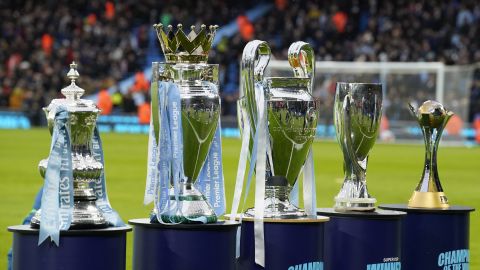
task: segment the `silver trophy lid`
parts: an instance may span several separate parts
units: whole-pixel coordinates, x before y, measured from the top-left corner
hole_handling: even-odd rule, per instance
[[[46,110],[48,112],[54,112],[54,108],[61,105],[65,106],[69,112],[98,112],[100,111],[94,103],[93,101],[89,100],[81,99],[81,97],[85,91],[84,89],[76,85],[76,81],[80,76],[77,70],[77,65],[74,61],[70,65],[70,69],[66,76],[72,81],[70,85],[62,89],[61,92],[65,97],[65,99],[54,99],[50,104]]]

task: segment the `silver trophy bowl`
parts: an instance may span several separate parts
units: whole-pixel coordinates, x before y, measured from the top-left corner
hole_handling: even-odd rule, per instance
[[[74,205],[71,225],[70,229],[87,228],[96,228],[107,227],[108,223],[101,212],[97,207],[95,202],[97,199],[92,185],[100,178],[103,170],[103,165],[93,157],[91,149],[92,139],[97,118],[100,112],[92,101],[80,99],[84,91],[74,83],[79,76],[75,63],[73,63],[67,76],[72,80],[72,84],[61,90],[66,99],[56,99],[44,110],[46,114],[50,134],[53,134],[53,129],[55,113],[55,107],[62,105],[67,107],[69,113],[68,128],[70,132],[72,158]],[[40,225],[41,209],[36,212],[31,221],[31,226],[37,229]],[[47,169],[48,159],[42,159],[39,164],[39,170],[43,179]]]
[[[248,120],[251,123],[251,143],[256,133],[255,126],[257,122],[257,97],[259,89],[264,89],[264,94],[267,106],[268,133],[266,185],[265,189],[264,218],[297,218],[306,217],[306,213],[289,201],[289,194],[296,182],[306,160],[315,136],[319,108],[317,102],[311,95],[314,76],[314,57],[312,48],[305,42],[296,42],[291,45],[289,51],[289,61],[296,77],[263,77],[263,72],[269,60],[270,50],[266,42],[256,40],[248,43],[244,50],[242,61],[241,81],[241,99],[238,103],[243,114],[239,114],[239,125],[242,126],[244,121]],[[253,208],[246,210],[246,215],[253,217],[255,212]],[[263,88],[257,88],[256,84],[261,84]],[[253,142],[249,148],[252,150]],[[244,114],[247,119],[242,119]]]
[[[334,107],[334,120],[337,138],[342,150],[344,159],[344,167],[345,178],[341,190],[335,198],[335,210],[340,211],[373,211],[375,208],[376,199],[371,197],[367,190],[366,177],[366,173],[369,153],[373,146],[378,135],[380,125],[382,110],[382,84],[360,83],[342,83],[337,83]]]

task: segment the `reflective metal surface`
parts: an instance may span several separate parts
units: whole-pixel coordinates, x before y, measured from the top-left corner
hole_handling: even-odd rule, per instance
[[[271,52],[266,42],[258,40],[255,40],[248,43],[244,49],[242,57],[241,67],[240,90],[240,99],[243,99],[242,105],[244,105],[243,109],[245,109],[252,129],[251,130],[252,136],[250,141],[252,142],[256,127],[257,121],[257,104],[255,90],[255,83],[263,83],[264,71],[268,64]]]
[[[197,179],[207,156],[217,128],[220,111],[220,98],[218,93],[213,91],[208,83],[213,83],[218,86],[218,65],[199,64],[195,65],[178,63],[180,64],[159,63],[159,70],[165,72],[158,76],[161,80],[171,80],[178,84],[181,98],[182,114],[183,141],[184,153],[183,157],[184,173],[187,178],[180,181],[180,199],[182,202],[181,208],[182,210],[174,220],[185,222],[199,216],[205,216],[214,223],[216,219],[215,213],[202,194],[193,185]],[[173,197],[170,205],[175,207],[176,203]],[[186,216],[188,219],[183,219],[181,215]],[[170,217],[163,220],[173,220]],[[197,197],[190,197],[194,195]]]
[[[193,220],[204,217],[207,223],[213,223],[217,221],[217,217],[214,211],[208,202],[205,196],[192,185],[192,181],[190,179],[183,180],[180,184],[179,198],[178,205],[175,199],[174,191],[172,188],[169,192],[170,200],[170,207],[166,212],[169,214],[163,214],[162,217],[164,222],[186,223],[197,223]],[[156,208],[152,211],[156,214]]]
[[[203,24],[200,31],[196,34],[194,26],[188,36],[183,33],[181,24],[172,38],[168,39],[168,34],[174,28],[169,25],[167,33],[164,32],[162,24],[153,25],[157,32],[167,63],[153,63],[153,81],[172,81],[178,85],[181,98],[181,108],[183,135],[183,146],[184,150],[183,161],[185,178],[180,181],[179,203],[181,204],[178,212],[173,214],[171,210],[162,218],[166,222],[170,221],[188,223],[190,219],[194,219],[201,216],[207,218],[207,222],[216,222],[217,218],[214,211],[205,198],[194,186],[208,154],[217,128],[220,115],[220,97],[218,92],[212,89],[212,85],[218,86],[218,65],[206,63],[217,26],[210,26],[207,34],[207,27]],[[170,191],[170,206],[176,210],[176,204],[173,187]]]
[[[294,72],[295,77],[280,78],[276,77],[263,77],[263,72],[268,63],[270,55],[270,49],[265,42],[256,40],[248,43],[243,52],[241,76],[241,99],[238,103],[245,112],[252,126],[251,141],[252,142],[256,131],[255,126],[257,122],[257,101],[255,84],[262,84],[267,102],[268,135],[269,145],[267,153],[267,167],[264,217],[269,218],[294,218],[307,216],[304,212],[289,202],[288,195],[296,182],[306,160],[315,136],[319,108],[316,100],[312,97],[311,93],[314,76],[314,57],[312,48],[307,43],[301,42],[293,43],[289,49],[289,62]],[[254,209],[250,209],[245,213],[250,216],[254,216]],[[239,117],[241,127],[244,119]]]
[[[408,204],[409,207],[428,208],[449,208],[448,200],[443,191],[438,173],[437,164],[437,152],[442,133],[449,120],[454,114],[450,111],[446,110],[443,105],[435,101],[427,100],[417,110],[412,105],[408,105],[412,114],[417,121],[423,133],[425,145],[425,159],[424,168],[420,182],[417,186]]]
[[[79,99],[85,91],[75,84],[75,80],[79,77],[75,63],[73,63],[67,76],[71,79],[72,83],[67,87],[61,90],[66,99],[54,99],[48,108],[44,108],[48,120],[50,133],[52,133],[56,107],[62,105],[66,107],[69,113],[68,127],[70,132],[72,157],[72,164],[74,183],[74,205],[72,221],[70,228],[74,229],[78,228],[107,227],[108,225],[99,209],[95,205],[96,197],[92,185],[100,178],[103,168],[102,164],[93,157],[91,149],[91,143],[97,118],[100,111],[92,101]],[[48,158],[39,162],[39,170],[42,177],[44,177],[47,168]],[[39,227],[41,210],[39,210],[32,219],[31,224],[34,227]]]
[[[153,26],[156,31],[167,63],[207,63],[208,55],[214,39],[216,31],[219,27],[216,25],[212,25],[207,28],[206,26],[202,24],[198,33],[196,31],[195,26],[191,25],[191,32],[187,35],[183,32],[183,24],[177,24],[177,30],[173,32],[173,26],[168,24],[166,31],[164,29],[163,24],[154,24]]]
[[[354,83],[337,83],[334,107],[334,117],[337,139],[341,147],[343,153],[345,178],[341,190],[335,198],[335,211],[342,211],[354,210],[361,211],[370,211],[375,209],[375,204],[376,200],[369,195],[366,183],[366,173],[369,153],[375,142],[378,135],[380,125],[382,110],[382,84]]]

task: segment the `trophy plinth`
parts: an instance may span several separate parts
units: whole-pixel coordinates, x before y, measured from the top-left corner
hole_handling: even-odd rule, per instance
[[[468,251],[470,246],[470,235],[471,214],[475,209],[468,206],[452,205],[448,208],[413,208],[404,204],[383,204],[378,208],[403,212],[407,214],[402,223],[401,244],[402,242],[402,264],[401,269],[442,269],[455,268],[455,264],[461,265],[460,269],[469,269]],[[463,261],[458,260],[448,263],[445,259],[450,254],[454,254],[461,251],[465,255]],[[462,258],[458,254],[456,258]]]
[[[438,173],[437,164],[437,152],[442,133],[449,120],[453,115],[453,113],[445,109],[442,104],[435,101],[428,100],[421,105],[417,110],[411,104],[409,107],[412,114],[416,119],[422,131],[425,144],[425,159],[424,168],[421,179],[408,203],[408,207],[419,208],[449,208],[448,200],[443,190]]]
[[[177,224],[173,226],[170,224],[152,223],[149,219],[146,218],[142,219],[135,219],[129,220],[129,224],[134,227],[135,235],[133,239],[133,269],[150,270],[158,270],[161,262],[161,269],[176,269],[181,270],[194,269],[225,270],[233,270],[237,269],[237,262],[235,249],[236,243],[236,236],[240,223],[236,222],[224,222],[220,221],[212,224]]]
[[[370,211],[354,211],[340,212],[332,208],[318,208],[316,212],[320,215],[329,217],[331,219],[325,225],[325,248],[324,258],[326,267],[325,270],[349,269],[403,269],[402,234],[404,219],[406,215],[405,212],[380,210]],[[405,269],[428,269],[430,268],[414,268]]]
[[[375,207],[376,199],[371,197],[368,191],[366,181],[366,173],[369,153],[375,142],[379,131],[382,108],[382,84],[354,83],[337,83],[337,85],[334,108],[334,117],[337,139],[341,147],[343,153],[345,178],[341,190],[335,198],[335,210],[340,212],[349,211],[374,211]]]
[[[28,225],[18,225],[8,227],[8,231],[13,233],[13,244],[12,249],[14,252],[12,259],[12,269],[19,270],[42,269],[57,269],[80,270],[91,269],[114,270],[126,269],[126,253],[127,233],[133,229],[127,226],[119,227],[112,227],[101,229],[94,228],[78,230],[63,230],[60,232],[62,240],[60,247],[50,243],[38,244],[39,230],[32,228]]]
[[[152,89],[157,86],[153,82],[172,82],[178,86],[181,102],[181,113],[183,148],[183,160],[184,178],[179,181],[178,201],[175,195],[172,178],[168,201],[169,207],[160,216],[165,223],[198,223],[198,218],[206,220],[208,224],[218,221],[214,210],[205,197],[195,186],[207,157],[217,129],[220,115],[220,97],[218,91],[214,91],[211,85],[218,86],[218,64],[207,64],[208,56],[218,25],[207,27],[203,24],[198,34],[192,25],[190,34],[186,35],[183,31],[183,26],[179,24],[176,32],[172,34],[173,28],[170,24],[165,32],[162,24],[153,25],[157,33],[165,58],[165,63],[153,62],[153,71]],[[157,212],[154,208],[152,222],[158,222],[156,218]],[[154,125],[158,125],[158,121],[154,120]]]
[[[92,139],[97,118],[100,111],[92,101],[80,99],[85,91],[74,83],[78,79],[79,75],[76,69],[76,64],[72,62],[67,77],[71,80],[71,84],[61,91],[66,99],[55,99],[48,107],[44,109],[47,117],[49,130],[52,135],[53,132],[56,109],[59,106],[65,106],[68,112],[68,119],[67,124],[70,133],[72,160],[74,205],[71,224],[70,228],[74,229],[79,228],[96,228],[107,227],[108,223],[101,212],[96,205],[95,201],[97,200],[93,187],[94,183],[99,181],[103,170],[103,165],[93,157],[92,150]],[[41,214],[41,209],[36,212],[31,221],[31,226],[37,228],[40,226]],[[46,173],[48,162],[48,158],[39,162],[39,170],[43,179]]]

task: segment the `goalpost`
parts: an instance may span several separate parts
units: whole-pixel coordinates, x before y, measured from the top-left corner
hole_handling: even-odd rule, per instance
[[[436,100],[455,113],[461,121],[462,134],[455,136],[445,135],[456,140],[463,140],[465,136],[463,131],[469,127],[468,121],[470,90],[472,85],[475,68],[480,68],[479,64],[460,66],[448,66],[440,62],[350,62],[316,61],[315,83],[313,95],[320,99],[320,124],[327,131],[332,129],[333,117],[333,104],[335,89],[335,83],[340,81],[349,82],[378,82],[383,84],[384,95],[383,100],[383,115],[387,117],[392,131],[397,139],[405,139],[418,138],[419,132],[413,119],[408,110],[408,102],[418,106],[426,100]],[[267,71],[267,76],[292,76],[292,70],[287,60],[270,60]],[[331,132],[318,136],[331,137]]]

